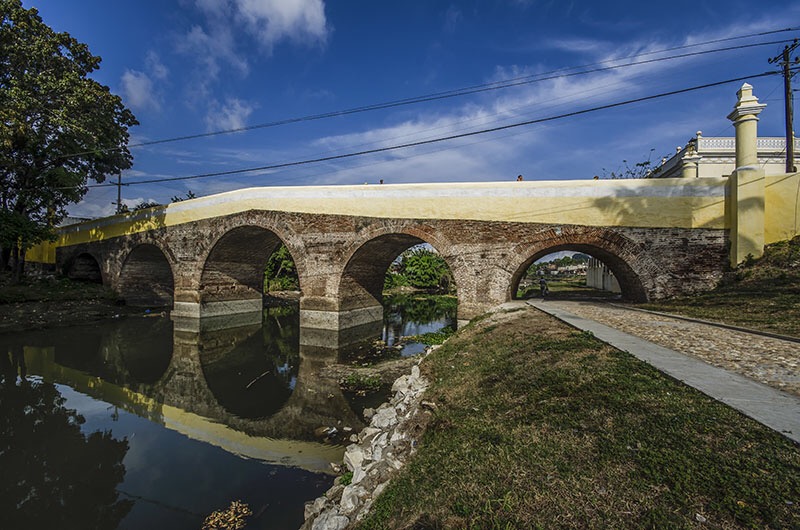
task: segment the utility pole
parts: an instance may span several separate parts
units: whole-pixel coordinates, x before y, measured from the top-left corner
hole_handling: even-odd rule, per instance
[[[796,56],[792,62],[790,55],[800,44],[799,40],[795,38],[791,46],[786,45],[782,53],[768,60],[769,64],[780,63],[782,67],[784,79],[785,112],[786,134],[786,164],[785,168],[787,173],[791,173],[797,171],[794,162],[794,142],[792,96],[791,79],[792,75],[790,67],[793,62],[796,64],[800,61]]]
[[[117,176],[117,200],[115,204],[116,206],[116,212],[117,214],[121,213],[122,204],[121,201],[121,189],[122,185],[121,178],[121,172],[119,172]]]

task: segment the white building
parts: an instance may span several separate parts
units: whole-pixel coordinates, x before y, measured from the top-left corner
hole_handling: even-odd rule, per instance
[[[729,176],[736,166],[735,137],[704,137],[699,130],[695,136],[683,147],[676,147],[676,154],[669,159],[665,159],[650,174],[651,178],[684,178]],[[763,137],[757,139],[757,149],[758,163],[766,174],[779,174],[785,172],[786,151],[786,139],[782,137]],[[800,138],[795,138],[794,153],[800,153]]]

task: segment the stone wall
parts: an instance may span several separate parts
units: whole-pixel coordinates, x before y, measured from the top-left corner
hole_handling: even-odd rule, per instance
[[[165,297],[165,291],[174,290],[175,313],[198,317],[215,304],[219,313],[247,312],[259,308],[262,273],[268,257],[281,240],[287,246],[296,263],[302,296],[301,311],[315,316],[324,328],[326,315],[362,314],[372,318],[380,306],[380,289],[387,266],[401,252],[413,244],[429,243],[444,257],[453,274],[458,294],[459,320],[467,320],[512,298],[527,267],[535,260],[559,249],[585,252],[605,262],[617,277],[624,296],[636,300],[658,299],[710,289],[721,279],[727,260],[727,231],[720,229],[602,227],[484,221],[389,219],[252,210],[214,219],[206,219],[57,249],[57,260],[66,275],[77,257],[85,253],[98,261],[104,282],[122,291],[122,297],[135,297],[153,281],[159,285],[151,295]],[[172,287],[166,277],[171,273]],[[354,318],[353,325],[363,323]]]

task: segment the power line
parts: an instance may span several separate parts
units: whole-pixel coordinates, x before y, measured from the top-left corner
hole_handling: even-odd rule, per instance
[[[297,123],[350,115],[354,114],[452,98],[551,80],[641,65],[702,55],[791,42],[792,39],[740,45],[686,53],[622,64],[616,64],[583,70],[586,68],[683,49],[693,48],[730,41],[790,31],[800,30],[800,26],[707,41],[668,48],[577,66],[564,68],[487,83],[402,99],[316,114],[284,119],[242,127],[173,137],[130,144],[128,148],[142,147],[236,133]],[[119,150],[119,146],[71,154],[64,157]]]
[[[468,132],[390,146],[335,155],[248,168],[159,179],[152,179],[128,182],[127,186],[225,176],[292,167],[374,154],[447,141],[514,128],[571,117],[622,106],[722,85],[734,82],[775,75],[779,72],[768,71],[763,73],[724,80],[627,100],[547,117],[540,118]],[[116,184],[98,184],[85,186],[90,188],[112,186]]]

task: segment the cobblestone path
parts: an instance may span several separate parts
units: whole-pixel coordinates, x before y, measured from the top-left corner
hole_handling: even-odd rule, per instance
[[[581,317],[595,321],[662,346],[700,359],[712,365],[732,371],[800,397],[800,343],[782,340],[643,312],[598,302],[578,301],[547,301],[547,305],[552,305]]]

